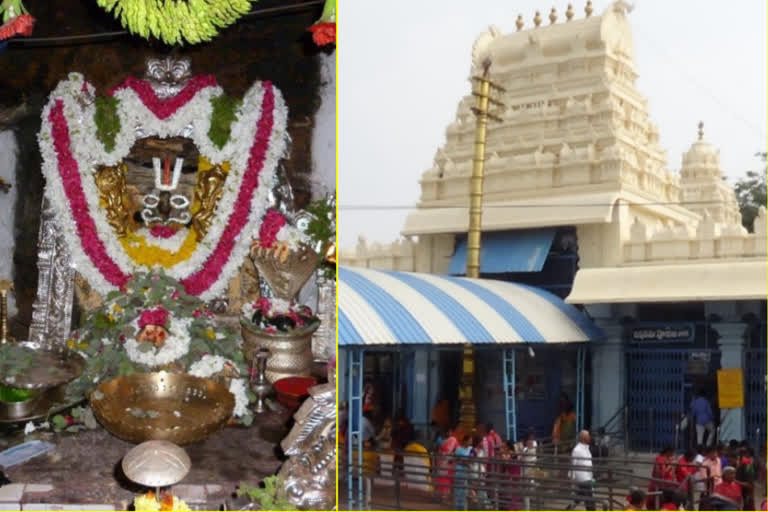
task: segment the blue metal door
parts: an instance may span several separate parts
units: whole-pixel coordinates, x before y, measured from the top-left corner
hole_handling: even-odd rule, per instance
[[[661,349],[627,349],[627,369],[628,375],[627,390],[628,424],[630,448],[635,451],[655,451],[667,445],[674,445],[676,429],[685,410],[684,397],[685,371],[689,350]]]
[[[746,434],[751,446],[758,447],[766,438],[766,358],[767,354],[765,348],[751,348],[746,350],[745,373],[745,412]]]

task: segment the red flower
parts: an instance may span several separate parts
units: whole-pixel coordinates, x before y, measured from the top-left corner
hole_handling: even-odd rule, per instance
[[[265,214],[260,228],[259,237],[260,246],[267,248],[271,247],[274,243],[277,235],[280,230],[286,223],[285,217],[278,211],[270,209]]]
[[[336,23],[317,23],[314,25],[310,26],[308,30],[312,32],[312,38],[316,45],[323,46],[330,44],[335,44],[336,40]]]
[[[165,327],[169,316],[169,312],[160,306],[154,309],[143,311],[138,321],[139,329],[143,329],[147,325],[153,325]]]
[[[191,78],[180,92],[176,95],[163,100],[157,97],[149,82],[130,77],[110,91],[108,95],[112,96],[117,91],[123,88],[131,88],[139,97],[143,104],[153,112],[157,118],[164,120],[175,114],[178,109],[179,109],[195,97],[198,92],[207,87],[215,87],[217,84],[215,77],[211,75],[198,75]]]
[[[30,14],[23,14],[11,19],[0,27],[0,40],[7,39],[15,35],[30,36],[32,32],[35,20]]]
[[[260,311],[266,316],[269,312],[271,308],[271,303],[269,299],[264,297],[259,297],[261,298],[257,299],[253,306],[254,310]]]
[[[247,222],[248,215],[254,190],[258,185],[259,175],[263,167],[273,126],[273,111],[275,104],[275,97],[271,82],[264,82],[264,96],[262,102],[262,115],[257,122],[257,129],[240,190],[236,202],[236,206],[213,252],[206,261],[203,268],[181,281],[188,294],[199,295],[205,291],[216,281],[234,246],[234,240],[241,235],[242,230]]]
[[[151,236],[158,238],[166,239],[171,237],[176,234],[177,230],[171,227],[167,226],[158,225],[151,228],[150,231]]]
[[[49,117],[55,149],[57,156],[58,170],[61,177],[65,193],[70,203],[73,217],[76,223],[78,235],[81,241],[85,253],[108,282],[119,287],[125,284],[130,279],[109,256],[103,243],[99,238],[95,223],[88,211],[88,207],[81,181],[77,162],[74,158],[70,146],[69,127],[63,111],[64,105],[62,99],[57,99],[50,111]]]
[[[292,310],[287,313],[287,316],[291,318],[295,323],[296,326],[303,326],[305,322],[304,321],[295,311]]]

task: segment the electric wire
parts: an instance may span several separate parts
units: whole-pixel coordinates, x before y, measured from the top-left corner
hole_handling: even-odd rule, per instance
[[[635,206],[639,207],[648,206],[677,206],[686,207],[694,205],[707,206],[731,204],[724,201],[702,201],[680,202],[666,202],[662,201],[654,202],[625,202],[616,203],[541,203],[519,204],[484,204],[483,209],[527,208],[598,207],[629,206]],[[390,205],[379,205],[339,204],[339,210],[370,211],[403,210],[453,209],[467,209],[470,205],[398,205],[394,204]]]

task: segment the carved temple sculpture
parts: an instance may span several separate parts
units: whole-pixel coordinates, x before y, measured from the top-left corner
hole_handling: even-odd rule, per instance
[[[331,508],[335,501],[336,471],[336,397],[335,367],[329,370],[329,383],[310,388],[310,398],[305,401],[294,416],[295,423],[290,433],[281,443],[284,452],[289,458],[283,465],[278,475],[285,483],[284,491],[288,500],[299,508],[306,510],[321,510]]]

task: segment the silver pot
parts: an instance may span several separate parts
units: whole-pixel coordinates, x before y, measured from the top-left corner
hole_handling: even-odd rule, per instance
[[[23,418],[31,415],[38,407],[46,395],[46,391],[35,391],[33,395],[26,400],[14,402],[10,402],[0,401],[0,417],[7,419]]]
[[[311,347],[311,340],[313,334],[320,324],[318,321],[288,333],[284,332],[269,333],[256,329],[250,321],[241,318],[242,335],[244,340],[243,349],[244,355],[250,366],[254,365],[256,354],[260,348],[266,348],[270,353],[266,368],[266,377],[269,382],[273,383],[282,378],[296,376],[310,376],[313,358]]]

